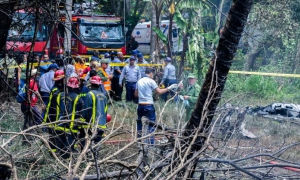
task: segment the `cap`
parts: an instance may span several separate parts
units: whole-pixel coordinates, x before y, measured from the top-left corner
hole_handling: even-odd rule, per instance
[[[137,50],[132,50],[132,55],[137,55],[138,51],[137,53]]]
[[[123,53],[121,52],[117,52],[117,55],[123,55]]]
[[[136,60],[135,56],[130,56],[130,60]]]
[[[110,63],[109,59],[104,59],[100,61],[102,62],[100,63]]]
[[[143,58],[143,54],[142,53],[138,53],[137,56],[139,58]]]
[[[193,73],[189,73],[188,76],[188,78],[196,78],[195,74]]]
[[[81,56],[79,55],[76,56],[77,59],[81,59]]]
[[[165,61],[170,62],[173,60],[169,57],[166,57]]]
[[[149,67],[147,67],[145,71],[145,74],[150,74],[151,72],[155,72],[155,70],[153,68]]]
[[[104,56],[106,58],[110,57],[110,54],[109,53],[105,53]]]
[[[138,53],[141,53],[140,50],[136,49],[137,54]]]
[[[59,67],[58,66],[56,63],[55,63],[51,64],[48,68],[48,70],[54,69]]]

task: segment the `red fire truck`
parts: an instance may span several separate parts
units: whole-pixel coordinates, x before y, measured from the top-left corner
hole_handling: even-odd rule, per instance
[[[109,15],[105,16],[76,15],[75,15],[72,15],[72,29],[71,48],[72,54],[88,55],[92,55],[94,50],[97,50],[101,53],[112,51],[121,51],[125,54],[126,51],[125,46],[124,29],[122,21],[120,17],[110,16]],[[55,29],[52,36],[50,46],[50,55],[54,56],[58,49],[63,47],[65,27],[63,24],[59,24]],[[65,20],[65,16],[62,19],[63,23]]]
[[[8,50],[13,50],[17,52],[29,52],[33,41],[36,22],[35,21],[35,12],[31,11],[32,12],[26,12],[23,10],[19,10],[17,11],[16,11],[13,17],[13,21],[10,28],[7,39],[6,48]],[[38,25],[37,30],[37,34],[35,44],[33,48],[33,52],[39,54],[43,53],[43,49],[48,50],[44,47],[47,45],[48,35],[48,26],[42,21],[40,21],[36,24]]]

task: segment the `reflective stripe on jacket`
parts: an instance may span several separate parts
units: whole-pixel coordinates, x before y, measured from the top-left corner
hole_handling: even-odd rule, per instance
[[[50,93],[49,100],[48,105],[47,103],[46,111],[45,111],[43,123],[55,122],[54,121],[56,120],[57,116],[57,112],[56,108],[57,110],[56,101],[56,97],[60,91],[59,90],[57,87],[53,87]],[[48,126],[50,127],[55,126],[52,124],[50,125]]]
[[[56,121],[58,122],[55,127],[55,130],[60,130],[60,131],[77,133],[78,132],[78,128],[75,128],[74,125],[74,121],[76,117],[77,109],[79,108],[76,108],[78,100],[80,96],[79,94],[75,92],[71,92],[67,94],[64,91],[57,96],[57,116]],[[67,122],[59,123],[60,120],[69,120],[72,122]]]
[[[103,84],[106,91],[110,91],[111,89],[111,82],[108,78],[108,76],[106,72],[101,68],[100,69],[100,70],[104,76],[104,78],[105,76],[107,80],[102,82],[104,83]],[[100,77],[102,78],[101,75]]]
[[[82,108],[82,116],[86,123],[89,123],[89,125],[82,125],[83,128],[90,128],[94,125],[97,124],[98,126],[98,128],[105,129],[106,129],[106,125],[107,105],[107,99],[106,97],[101,91],[97,90],[91,90],[86,96],[83,101]]]

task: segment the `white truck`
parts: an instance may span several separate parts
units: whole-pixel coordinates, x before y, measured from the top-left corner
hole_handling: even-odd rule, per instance
[[[150,21],[148,22],[138,23],[132,33],[132,35],[139,44],[138,50],[139,50],[144,54],[150,54],[150,50],[151,32],[151,23]],[[173,25],[172,31],[173,51],[174,52],[182,52],[182,42],[179,43],[179,32],[180,30],[175,22],[173,22],[172,27]],[[165,34],[163,35],[168,36],[169,20],[162,20],[160,24],[160,30]],[[180,43],[180,47],[179,45]]]

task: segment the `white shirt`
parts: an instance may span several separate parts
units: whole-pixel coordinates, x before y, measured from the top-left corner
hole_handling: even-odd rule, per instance
[[[143,77],[138,81],[136,85],[136,89],[138,90],[139,102],[140,103],[149,104],[153,104],[153,90],[154,90],[159,87],[158,86],[154,80],[148,77]]]

